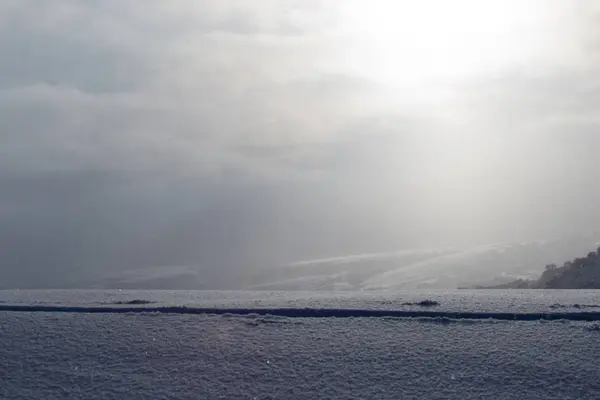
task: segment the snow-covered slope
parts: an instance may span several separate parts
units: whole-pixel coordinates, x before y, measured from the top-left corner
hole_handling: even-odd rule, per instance
[[[0,291],[0,399],[12,399],[427,399],[600,399],[599,322],[600,294],[594,291],[537,291],[362,293],[169,292],[121,291],[103,292],[85,291]],[[551,321],[544,318],[561,314],[565,319]],[[504,312],[501,319],[488,318],[494,312]],[[592,321],[579,321],[584,314]],[[456,314],[462,310],[471,314]]]
[[[360,290],[411,289],[448,289],[494,283],[502,283],[521,278],[531,279],[539,277],[546,264],[559,263],[596,249],[598,241],[596,236],[589,236],[547,241],[541,241],[522,243],[510,243],[464,248],[419,249],[385,253],[367,254],[304,261],[264,271],[253,289],[284,290],[344,290],[351,289]]]
[[[129,268],[112,266],[92,272],[83,269],[80,275],[71,275],[62,287],[104,289],[166,289],[189,290],[213,289],[250,290],[332,290],[445,289],[506,283],[520,278],[533,279],[539,277],[547,264],[563,262],[595,250],[598,246],[600,235],[595,234],[554,240],[519,243],[508,243],[462,248],[424,248],[375,253],[342,255],[326,258],[310,259],[273,265],[213,265],[157,266],[142,268]]]

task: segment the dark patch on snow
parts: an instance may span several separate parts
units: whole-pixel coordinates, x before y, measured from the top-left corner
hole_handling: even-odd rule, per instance
[[[384,310],[362,309],[332,309],[310,308],[205,308],[174,306],[154,307],[100,307],[29,305],[0,305],[0,312],[19,312],[94,313],[132,314],[153,312],[167,314],[181,314],[246,315],[275,316],[289,318],[365,318],[369,317],[376,318],[387,317],[410,318],[420,317],[481,320],[492,319],[512,321],[567,320],[576,321],[600,321],[600,312],[570,312],[536,313],[479,312],[426,311],[420,310]]]
[[[254,318],[244,319],[244,323],[251,326],[256,326],[268,324],[288,324],[292,323],[297,324],[297,321],[292,321],[288,318],[267,315],[265,316],[261,316]]]
[[[596,324],[598,323],[592,325],[587,327],[587,328],[589,331],[598,332],[600,333],[600,324]]]
[[[408,320],[417,322],[435,324],[459,324],[463,325],[486,324],[495,324],[504,323],[508,322],[504,320],[490,319],[460,319],[445,317],[412,317],[408,318],[404,317],[383,317],[382,320],[391,322],[390,323],[406,321]]]
[[[590,304],[574,304],[570,305],[566,304],[554,304],[549,307],[553,309],[562,308],[573,308],[577,309],[594,308],[600,308],[600,305]]]
[[[135,300],[125,301],[117,301],[106,303],[104,304],[121,305],[142,305],[153,304],[157,302],[155,301],[146,300],[140,299],[133,299]]]
[[[430,300],[422,300],[424,301],[416,302],[408,302],[402,303],[402,305],[407,306],[411,306],[430,307],[435,307],[440,305],[440,303],[436,301]]]

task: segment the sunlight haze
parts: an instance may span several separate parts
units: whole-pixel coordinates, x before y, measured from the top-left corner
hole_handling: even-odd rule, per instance
[[[191,0],[69,1],[8,0],[0,2],[0,279],[0,287],[42,287],[131,285],[160,276],[160,287],[225,288],[270,287],[276,281],[312,289],[313,271],[361,275],[354,288],[401,287],[406,281],[442,285],[444,273],[453,288],[465,282],[477,264],[488,262],[482,281],[502,272],[533,277],[549,262],[560,262],[595,249],[600,221],[599,109],[600,105],[600,3],[593,1],[474,1]]]

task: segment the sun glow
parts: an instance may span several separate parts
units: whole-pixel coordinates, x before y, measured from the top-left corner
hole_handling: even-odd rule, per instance
[[[543,4],[532,1],[431,0],[407,1],[399,0],[370,2],[357,0],[343,3],[343,14],[344,27],[351,37],[350,42],[343,52],[342,57],[346,67],[386,83],[420,82],[424,80],[452,78],[483,73],[493,73],[500,68],[517,65],[535,55],[541,44],[540,40],[544,37],[543,16]]]

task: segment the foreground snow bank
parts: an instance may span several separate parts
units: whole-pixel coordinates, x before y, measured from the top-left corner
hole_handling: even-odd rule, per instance
[[[600,351],[600,342],[595,323],[566,321],[544,321],[524,322],[489,320],[447,320],[441,324],[439,319],[353,318],[293,318],[253,315],[208,315],[145,313],[116,314],[112,313],[0,312],[0,398],[13,399],[137,399],[158,398],[193,399],[345,399],[358,398],[381,399],[420,399],[437,398],[460,399],[596,399],[600,398],[600,367],[596,359]]]

